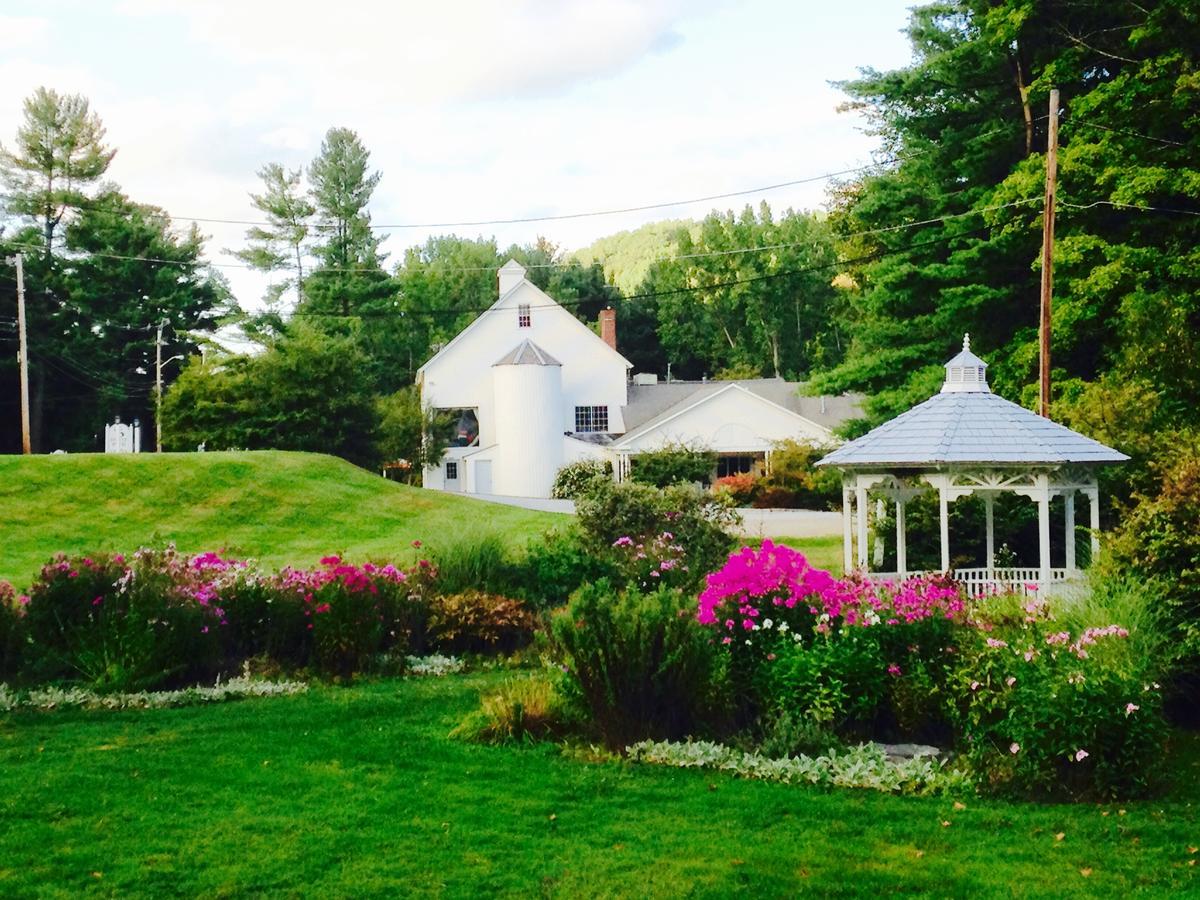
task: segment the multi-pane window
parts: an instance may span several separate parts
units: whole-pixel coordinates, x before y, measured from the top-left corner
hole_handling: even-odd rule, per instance
[[[445,476],[446,480],[458,480],[458,462],[445,462]]]
[[[575,432],[579,433],[596,432],[607,432],[609,427],[607,406],[576,406],[575,411]]]
[[[530,304],[520,304],[518,307],[518,326],[522,328],[526,328],[531,326],[531,319]]]

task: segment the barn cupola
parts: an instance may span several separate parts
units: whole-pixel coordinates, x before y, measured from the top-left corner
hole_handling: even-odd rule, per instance
[[[969,334],[964,334],[962,350],[945,364],[946,372],[946,379],[941,389],[941,393],[974,392],[991,392],[986,380],[987,364],[970,350],[970,341]]]
[[[509,259],[498,271],[498,295],[503,296],[523,281],[526,275],[526,269],[514,259]]]

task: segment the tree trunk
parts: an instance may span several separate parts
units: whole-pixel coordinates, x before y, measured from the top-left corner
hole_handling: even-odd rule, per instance
[[[1025,81],[1018,47],[1011,58],[1017,89],[1021,104],[1024,123],[1025,143],[1025,155],[1029,156],[1033,149],[1033,120],[1032,111],[1029,99],[1029,87]]]

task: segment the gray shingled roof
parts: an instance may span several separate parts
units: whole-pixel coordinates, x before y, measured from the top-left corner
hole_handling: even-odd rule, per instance
[[[797,393],[801,385],[780,379],[746,379],[734,381],[718,381],[700,382],[678,381],[648,385],[630,384],[628,390],[628,404],[622,409],[627,434],[667,417],[732,384],[736,384],[817,424],[832,430],[850,420],[862,417],[861,395],[847,395],[836,397],[819,397],[801,396]]]
[[[526,339],[494,364],[492,366],[515,365],[561,366],[560,362],[530,340]]]
[[[992,393],[983,380],[973,384],[951,383],[951,367],[986,365],[966,349],[947,364],[948,376],[942,392],[825,456],[817,465],[845,467],[922,467],[952,464],[1017,465],[1092,464],[1122,462],[1130,457]]]

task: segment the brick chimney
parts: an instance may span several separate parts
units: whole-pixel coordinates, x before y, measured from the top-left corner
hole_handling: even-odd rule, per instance
[[[600,311],[599,317],[600,329],[600,336],[613,350],[617,350],[616,312],[614,308],[609,307]]]

